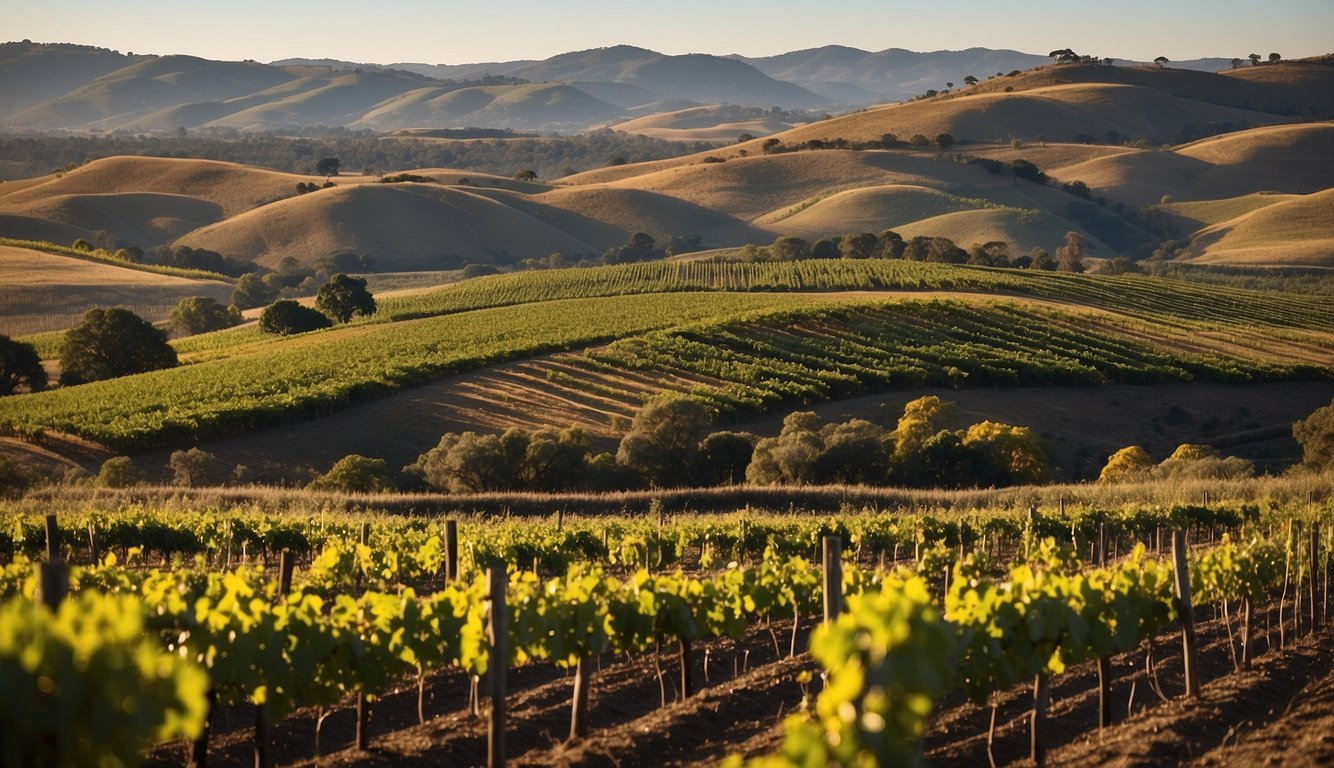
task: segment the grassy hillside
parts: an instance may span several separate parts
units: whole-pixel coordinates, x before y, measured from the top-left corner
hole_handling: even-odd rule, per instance
[[[227,304],[233,287],[224,282],[195,280],[132,269],[14,246],[0,245],[0,335],[17,336],[67,329],[77,324],[87,310],[96,306],[122,306],[151,321],[165,320],[179,300],[192,296],[207,296]]]
[[[1334,245],[1334,188],[1309,195],[1289,197],[1203,229],[1193,238],[1190,249],[1198,261],[1205,263],[1243,264],[1265,264],[1269,263],[1327,265]]]
[[[682,380],[710,378],[728,408],[763,408],[781,400],[829,397],[862,388],[937,383],[1002,385],[1029,382],[1157,381],[1191,379],[1242,381],[1329,375],[1333,311],[1323,300],[1206,288],[1150,279],[1033,275],[896,262],[803,262],[773,265],[646,265],[481,279],[422,295],[390,300],[372,321],[290,338],[261,336],[250,330],[227,331],[186,340],[181,368],[0,401],[0,425],[22,435],[49,429],[73,432],[123,449],[140,449],[276,426],[295,418],[312,418],[406,387],[499,361],[651,334],[588,359],[623,370],[668,364]],[[911,302],[829,289],[872,287],[874,270],[882,271],[883,283],[1005,294],[1025,290],[1041,304]],[[696,291],[652,294],[661,283],[689,289],[693,278]],[[704,290],[723,283],[752,290],[747,294]],[[1072,311],[1079,303],[1102,308],[1092,313]],[[781,336],[796,346],[767,347]],[[824,291],[794,295],[801,288]]]

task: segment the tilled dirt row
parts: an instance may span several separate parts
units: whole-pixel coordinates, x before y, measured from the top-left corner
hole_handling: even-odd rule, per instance
[[[1181,700],[1184,684],[1180,633],[1165,633],[1155,640],[1151,674],[1144,649],[1114,659],[1112,692],[1113,726],[1099,733],[1095,667],[1078,665],[1052,680],[1050,717],[1045,735],[1050,765],[1319,765],[1334,760],[1334,668],[1334,630],[1307,637],[1279,651],[1276,630],[1266,640],[1262,613],[1254,647],[1259,654],[1249,670],[1235,673],[1223,621],[1211,620],[1200,624],[1200,667],[1206,683],[1198,700]],[[568,742],[573,675],[548,664],[532,664],[509,672],[507,751],[511,765],[668,766],[713,765],[729,754],[753,755],[776,751],[782,744],[781,720],[801,705],[804,692],[797,675],[816,666],[807,654],[786,658],[791,629],[775,623],[773,632],[754,628],[742,642],[714,641],[697,645],[693,673],[700,691],[682,703],[678,696],[676,655],[665,648],[656,667],[650,655],[632,658],[604,656],[593,677],[589,736]],[[423,696],[427,723],[417,724],[417,686],[407,683],[372,704],[370,750],[353,749],[354,714],[346,705],[328,716],[321,727],[320,765],[485,765],[487,756],[486,721],[469,713],[469,680],[455,670],[428,676]],[[944,766],[987,766],[989,725],[996,707],[996,727],[990,752],[997,765],[1028,765],[1031,686],[1020,686],[979,707],[955,695],[943,702],[929,727],[924,752],[929,764]],[[217,715],[210,766],[252,766],[252,710],[243,706]],[[273,727],[272,761],[276,765],[314,765],[316,711],[302,709]],[[159,750],[156,764],[182,764],[182,751]],[[808,643],[804,629],[799,635],[799,648]]]

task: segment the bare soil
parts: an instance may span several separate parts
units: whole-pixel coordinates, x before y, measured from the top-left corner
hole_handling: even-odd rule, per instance
[[[1280,649],[1278,629],[1264,630],[1277,616],[1257,612],[1256,658],[1248,671],[1234,672],[1225,625],[1205,606],[1200,630],[1203,685],[1200,697],[1185,700],[1180,632],[1166,632],[1155,641],[1152,679],[1146,667],[1146,649],[1115,658],[1112,688],[1113,725],[1099,732],[1095,671],[1092,664],[1076,667],[1052,680],[1050,717],[1045,735],[1049,765],[1164,766],[1321,765],[1334,760],[1334,631],[1326,630],[1293,642],[1289,623],[1286,648]],[[634,658],[604,656],[593,678],[589,736],[568,741],[572,673],[544,663],[509,671],[507,746],[509,764],[523,766],[712,766],[730,754],[759,755],[781,748],[783,718],[801,706],[803,692],[796,675],[815,666],[807,653],[787,658],[791,625],[775,622],[772,632],[757,626],[739,643],[715,640],[696,644],[692,665],[698,693],[680,701],[675,649],[665,649],[659,660],[661,683],[651,655]],[[321,759],[314,760],[316,711],[301,710],[273,727],[274,741],[270,754],[275,765],[485,765],[487,757],[486,721],[469,713],[469,680],[456,670],[429,675],[424,688],[425,725],[417,723],[417,686],[410,680],[371,704],[369,750],[353,749],[354,717],[350,702],[327,717],[321,729]],[[942,703],[929,728],[923,752],[929,764],[943,767],[987,765],[991,707],[972,704],[954,694]],[[1030,685],[992,696],[997,714],[992,756],[996,765],[1029,765]],[[252,709],[239,707],[217,713],[210,766],[252,765]],[[184,746],[160,749],[153,760],[162,766],[181,762]],[[807,627],[800,628],[798,648],[807,644]]]

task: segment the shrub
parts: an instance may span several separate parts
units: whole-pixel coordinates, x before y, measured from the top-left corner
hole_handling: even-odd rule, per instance
[[[303,306],[292,300],[280,300],[267,307],[262,314],[258,325],[262,332],[283,335],[290,335],[330,327],[332,323],[329,318],[320,312]]]

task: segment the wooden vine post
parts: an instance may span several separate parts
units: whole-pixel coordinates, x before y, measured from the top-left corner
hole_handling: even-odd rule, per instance
[[[1200,684],[1196,645],[1197,646],[1190,589],[1190,579],[1187,561],[1187,553],[1186,534],[1184,530],[1175,530],[1172,534],[1175,591],[1178,610],[1182,622],[1186,691],[1185,696],[1189,698],[1198,697],[1200,690]]]
[[[834,621],[842,611],[841,539],[836,536],[823,536],[822,540],[823,550],[823,568],[824,584],[823,603],[824,619],[826,623]]]
[[[590,658],[586,656],[581,656],[576,663],[570,733],[568,737],[571,741],[582,738],[587,735],[588,729],[587,717],[588,713],[589,691],[591,683],[592,664]]]
[[[1099,720],[1099,729],[1110,727],[1113,721],[1111,695],[1111,684],[1113,669],[1109,656],[1100,656],[1097,660],[1097,665]]]
[[[367,695],[364,689],[358,685],[356,692],[356,719],[354,743],[355,748],[362,751],[369,749],[369,711]],[[359,540],[361,545],[368,545],[370,527],[368,522],[361,522]]]
[[[59,530],[56,524],[56,515],[46,515],[45,522],[47,549],[45,561],[36,565],[38,599],[54,612],[69,591],[69,575],[60,552]]]
[[[1046,672],[1041,672],[1035,677],[1030,734],[1030,755],[1035,765],[1041,766],[1045,764],[1045,749],[1044,738],[1048,711],[1050,702],[1049,681]]]
[[[1314,634],[1318,629],[1321,619],[1318,607],[1318,582],[1317,575],[1319,571],[1319,544],[1320,522],[1312,522],[1309,541],[1309,574],[1310,578],[1309,605],[1310,632]]]
[[[506,764],[505,736],[505,724],[506,666],[508,657],[507,642],[507,616],[506,600],[507,576],[505,568],[492,566],[487,572],[489,585],[490,607],[488,626],[489,656],[489,674],[491,705],[488,720],[488,768],[500,768]]]
[[[447,582],[453,582],[459,578],[458,565],[458,520],[450,519],[445,521],[445,578]]]
[[[263,705],[255,704],[255,712],[253,756],[255,768],[266,768],[270,764],[268,752],[271,739],[270,725]],[[277,597],[280,601],[290,593],[295,562],[295,558],[289,550],[283,549],[280,553]],[[207,740],[207,730],[192,747],[191,761],[200,760],[199,765],[203,765],[206,760]],[[215,696],[210,690],[210,711]]]

